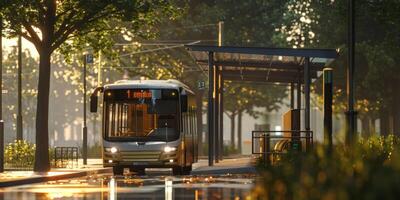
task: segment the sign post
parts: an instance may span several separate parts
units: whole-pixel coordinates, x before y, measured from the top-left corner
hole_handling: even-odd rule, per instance
[[[87,125],[86,102],[87,89],[86,74],[86,68],[87,64],[92,64],[93,62],[93,55],[91,54],[85,54],[84,57],[83,62],[84,66],[83,71],[83,131],[82,150],[83,164],[86,165],[87,165]]]

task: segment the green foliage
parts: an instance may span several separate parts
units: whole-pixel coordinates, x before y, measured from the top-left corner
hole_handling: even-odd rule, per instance
[[[225,145],[224,143],[223,148],[223,156],[237,155],[240,154],[238,149],[235,148],[231,145]],[[201,155],[208,155],[208,143],[204,143],[203,146],[202,150]]]
[[[102,145],[99,143],[97,142],[93,145],[88,147],[87,154],[88,154],[88,158],[101,158],[102,154]]]
[[[3,95],[3,120],[6,122],[12,122],[16,120],[17,114],[17,96],[18,88],[17,90],[18,73],[17,60],[18,62],[17,48],[13,48],[8,51],[3,50],[3,89],[7,91],[7,93]],[[23,65],[22,70],[22,114],[23,118],[30,119],[34,119],[36,111],[36,100],[37,92],[36,87],[38,74],[38,70],[36,68],[37,62],[32,56],[29,51],[22,51],[22,61]],[[31,135],[30,131],[35,128],[34,124],[35,120],[25,120],[24,123],[24,129],[27,130],[27,134]],[[15,134],[16,128],[15,124],[11,123],[5,123],[5,132],[11,133],[8,136]]]
[[[371,0],[371,1],[358,1],[355,11],[355,40],[356,44],[355,53],[355,100],[355,106],[363,125],[363,134],[368,135],[375,132],[374,122],[379,117],[393,115],[395,127],[399,127],[400,119],[398,108],[400,97],[397,93],[397,88],[400,82],[398,74],[400,71],[398,65],[400,61],[398,32],[400,25],[400,1],[385,1]],[[322,0],[316,1],[308,0],[300,1],[290,0],[287,4],[287,10],[284,15],[284,19],[279,32],[275,37],[289,46],[297,46],[310,48],[331,48],[340,49],[339,57],[330,65],[334,70],[334,112],[341,113],[347,108],[346,87],[346,69],[348,64],[347,38],[348,25],[347,24],[348,0]],[[318,94],[322,94],[322,80],[318,81],[314,89]],[[389,127],[389,123],[382,123],[381,127]],[[370,123],[372,131],[367,127]],[[385,122],[390,120],[380,119]],[[322,98],[318,99],[322,104]]]
[[[32,168],[33,166],[34,159],[35,145],[28,142],[24,140],[15,140],[14,143],[10,143],[6,146],[5,151],[5,166],[9,168]]]
[[[224,145],[223,148],[223,156],[237,155],[240,154],[239,150],[235,148],[231,145]]]
[[[377,137],[366,140],[362,140],[357,144],[351,148],[340,145],[336,146],[332,152],[328,152],[323,146],[318,146],[312,151],[308,153],[300,153],[292,152],[283,157],[279,164],[272,166],[259,166],[259,170],[263,178],[258,183],[254,191],[255,195],[267,199],[357,199],[397,199],[399,195],[400,183],[400,149],[399,147],[400,139],[392,135],[387,137]]]
[[[95,50],[104,49],[111,45],[107,37],[114,33],[119,33],[124,30],[138,30],[141,26],[154,24],[162,16],[173,17],[175,12],[174,7],[167,1],[162,0],[148,1],[134,1],[130,0],[110,1],[97,0],[87,1],[70,0],[59,2],[55,0],[45,1],[41,1],[35,0],[31,1],[21,0],[4,0],[0,5],[0,11],[7,23],[5,23],[6,31],[9,36],[13,37],[17,35],[21,35],[34,44],[40,53],[43,47],[50,48],[50,53],[56,49],[67,40],[74,41],[67,44],[71,47],[86,47],[85,43],[89,43]],[[43,40],[40,39],[38,32],[33,29],[38,28],[43,34]],[[129,22],[129,24],[120,24],[120,22]]]
[[[162,0],[141,1],[123,0],[114,1],[92,0],[88,1],[74,0],[59,1],[53,0],[42,1],[38,0],[4,0],[0,2],[0,14],[4,22],[6,35],[10,37],[21,36],[32,43],[36,48],[40,56],[39,63],[40,72],[39,77],[37,98],[40,100],[37,102],[36,135],[36,156],[35,165],[35,171],[44,172],[50,170],[50,165],[48,147],[48,111],[49,87],[50,89],[51,55],[55,50],[59,50],[67,56],[72,52],[87,50],[89,46],[97,52],[100,50],[109,49],[113,42],[110,38],[117,33],[126,32],[127,27],[122,24],[126,22],[130,24],[129,28],[132,33],[137,33],[137,29],[152,25],[161,17],[165,14],[169,16],[174,14],[174,7],[168,1]],[[60,49],[61,46],[65,47]]]

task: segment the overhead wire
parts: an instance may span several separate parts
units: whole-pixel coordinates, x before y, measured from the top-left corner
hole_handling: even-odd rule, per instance
[[[167,49],[171,49],[175,48],[184,47],[186,45],[191,45],[196,44],[201,42],[200,40],[192,42],[191,43],[183,44],[181,44],[167,47],[163,47],[152,49],[146,50],[130,53],[120,55],[119,57],[123,57],[137,54],[153,52]]]

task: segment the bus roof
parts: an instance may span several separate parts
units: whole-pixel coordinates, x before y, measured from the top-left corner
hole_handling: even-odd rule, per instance
[[[160,89],[177,89],[182,88],[191,93],[193,93],[189,88],[188,86],[177,80],[171,79],[167,80],[119,80],[112,84],[108,84],[104,86],[104,89],[136,89],[134,88],[147,89],[155,88]]]

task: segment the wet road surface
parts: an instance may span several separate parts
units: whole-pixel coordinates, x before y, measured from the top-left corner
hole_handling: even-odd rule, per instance
[[[154,173],[149,175],[139,176],[134,175],[116,176],[109,174],[98,175],[66,180],[52,181],[44,183],[14,187],[0,189],[0,200],[41,200],[62,199],[70,200],[97,199],[101,200],[134,199],[142,200],[153,199],[236,199],[250,199],[250,193],[254,183],[254,175],[235,175],[207,176],[175,176]]]

